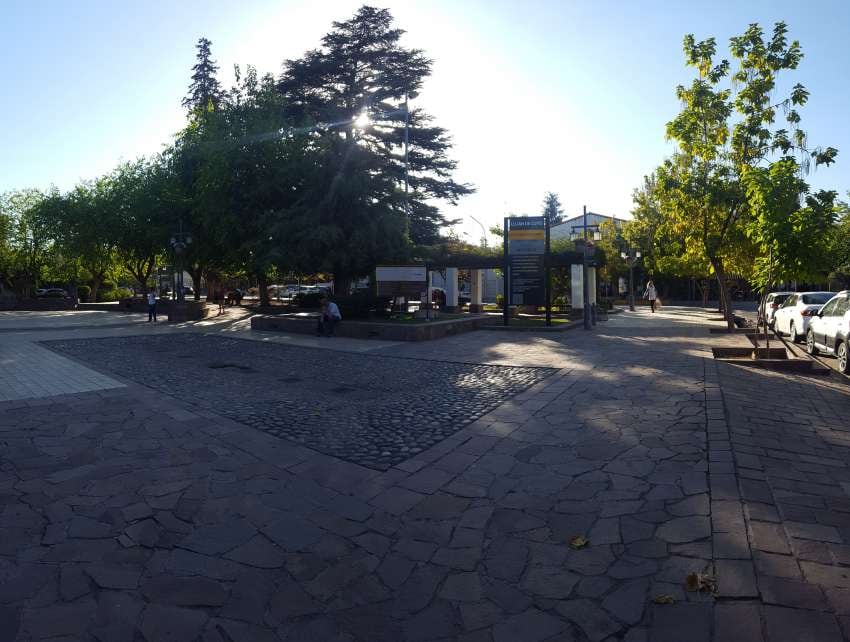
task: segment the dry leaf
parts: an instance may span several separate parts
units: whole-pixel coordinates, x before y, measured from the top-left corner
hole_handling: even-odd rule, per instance
[[[588,539],[583,536],[574,536],[569,542],[569,547],[575,550],[580,549],[586,547],[590,543]]]
[[[675,602],[674,597],[668,594],[656,595],[658,596],[653,597],[652,601],[656,604],[674,604]]]
[[[693,592],[699,592],[706,591],[711,592],[715,590],[716,584],[714,577],[704,572],[693,572],[687,575],[685,583],[686,590]]]

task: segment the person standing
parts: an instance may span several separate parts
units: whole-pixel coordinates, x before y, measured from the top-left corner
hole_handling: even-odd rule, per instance
[[[157,322],[157,312],[156,314],[157,300],[156,291],[154,288],[150,288],[147,295],[148,310],[149,316],[148,322]]]
[[[652,280],[648,281],[646,289],[644,293],[644,298],[649,299],[652,313],[655,312],[657,296],[657,290]]]

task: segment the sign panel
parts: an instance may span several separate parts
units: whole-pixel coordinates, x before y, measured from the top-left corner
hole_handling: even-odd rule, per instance
[[[545,270],[546,236],[546,221],[544,217],[510,217],[508,221],[508,229],[506,230],[508,261],[508,287],[510,305],[546,305]]]
[[[426,267],[423,265],[411,265],[407,266],[376,266],[376,281],[399,281],[423,283],[426,281]]]

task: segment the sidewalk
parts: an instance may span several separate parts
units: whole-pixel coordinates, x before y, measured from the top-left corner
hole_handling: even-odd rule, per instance
[[[328,342],[314,357],[321,369],[308,368],[309,348],[254,341],[243,359],[229,354],[208,370],[194,353],[165,347],[128,328],[30,333],[28,340],[62,339],[73,360],[51,351],[56,359],[119,382],[124,387],[0,404],[0,431],[7,446],[0,454],[0,543],[0,640],[56,637],[161,640],[382,640],[691,642],[840,640],[850,611],[850,458],[850,388],[836,383],[741,368],[711,360],[710,348],[725,338],[708,332],[716,313],[666,307],[658,314],[623,312],[587,331],[538,335],[476,332],[426,344],[380,345],[361,353]],[[387,470],[374,470],[278,437],[262,427],[269,416],[301,417],[300,403],[334,402],[332,417],[340,426],[370,399],[392,402],[391,386],[405,385],[429,403],[398,408],[380,425],[362,428],[370,439],[400,421],[407,439],[431,439],[430,422],[444,426],[435,444],[404,456]],[[135,370],[101,357],[115,342],[134,346],[136,359],[169,364],[168,378],[181,386],[176,398]],[[452,429],[454,412],[481,391],[499,395],[499,405]],[[398,368],[407,376],[438,367],[449,390],[433,397],[434,377],[415,385],[389,371]],[[221,404],[246,403],[238,421],[197,402],[195,391],[209,393]],[[331,452],[338,444],[321,415],[310,420],[317,446]],[[695,571],[716,582],[716,592],[686,592],[685,578]],[[252,389],[288,404],[286,412],[252,407]],[[536,383],[504,387],[503,379],[550,367]],[[210,345],[242,332],[224,325],[194,343]],[[338,393],[324,385],[320,372],[352,374]],[[496,379],[478,364],[509,366]],[[177,331],[155,328],[154,336],[179,338]],[[568,543],[578,535],[590,542],[574,550]]]

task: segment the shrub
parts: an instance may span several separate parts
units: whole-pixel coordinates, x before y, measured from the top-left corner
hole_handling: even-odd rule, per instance
[[[101,282],[100,286],[100,290],[103,291],[111,291],[115,289],[116,287],[115,283],[106,280]]]
[[[308,309],[315,309],[321,307],[321,301],[325,294],[323,293],[307,292],[309,293],[300,293],[293,297],[293,301],[298,307]]]
[[[123,288],[115,288],[107,291],[101,291],[99,297],[100,301],[105,302],[119,301],[119,300],[133,297],[133,293],[129,289]]]
[[[80,300],[84,302],[87,302],[91,293],[91,288],[86,285],[77,286],[77,294]]]

